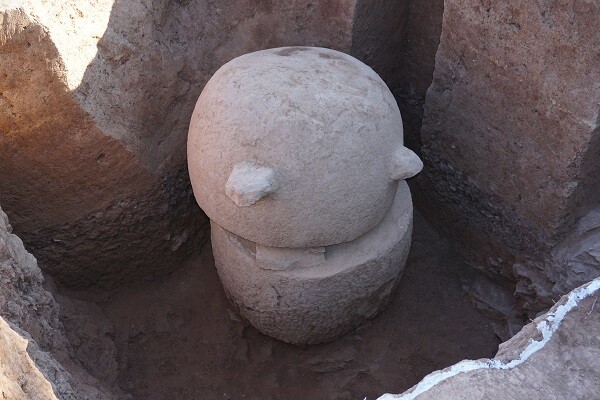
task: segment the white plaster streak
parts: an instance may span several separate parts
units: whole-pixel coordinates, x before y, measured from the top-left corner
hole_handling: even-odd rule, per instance
[[[468,372],[479,369],[497,369],[506,370],[511,369],[525,362],[530,357],[545,346],[559,327],[563,319],[571,310],[575,308],[580,301],[592,295],[600,289],[600,277],[589,283],[570,292],[566,302],[547,314],[543,320],[538,323],[536,327],[542,336],[542,340],[535,340],[531,339],[529,343],[517,358],[507,363],[495,359],[481,360],[465,360],[458,363],[445,370],[440,371],[436,371],[428,375],[408,392],[401,394],[385,394],[376,400],[412,400],[447,379],[462,373]]]

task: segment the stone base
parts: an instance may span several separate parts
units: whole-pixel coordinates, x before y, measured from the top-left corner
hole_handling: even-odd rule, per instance
[[[218,273],[228,298],[242,316],[261,332],[283,341],[299,345],[316,344],[333,340],[357,327],[380,312],[387,303],[400,278],[410,248],[413,212],[410,191],[406,182],[401,181],[393,205],[383,221],[374,229],[351,242],[313,249],[288,249],[265,247],[236,236],[211,221],[213,252]]]

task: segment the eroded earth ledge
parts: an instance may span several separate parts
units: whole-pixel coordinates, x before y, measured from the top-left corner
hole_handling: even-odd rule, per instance
[[[501,345],[494,359],[466,360],[440,371],[433,372],[404,394],[380,396],[379,400],[426,400],[443,399],[452,400],[501,399],[530,400],[559,399],[593,399],[600,393],[600,381],[597,373],[600,368],[600,339],[597,334],[600,328],[600,311],[597,303],[600,296],[600,277],[566,294],[546,313],[537,318],[511,339]]]
[[[110,350],[110,346],[97,348],[98,354],[87,354],[89,365],[95,365],[100,379],[91,375],[78,358],[78,349],[69,341],[67,331],[60,319],[59,306],[52,295],[45,287],[45,281],[34,257],[25,249],[21,240],[13,233],[6,214],[0,208],[0,395],[4,399],[27,400],[72,400],[81,399],[107,400],[127,398],[114,385],[116,366],[114,360],[101,360],[102,354],[109,359],[115,355]],[[89,346],[93,346],[93,341],[98,339],[79,335],[80,340],[87,341]],[[63,306],[67,305],[69,299],[64,299]],[[84,324],[90,321],[79,321]],[[85,319],[84,314],[79,317]]]

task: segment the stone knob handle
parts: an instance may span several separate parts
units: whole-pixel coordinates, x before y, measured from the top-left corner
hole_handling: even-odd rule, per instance
[[[262,198],[276,190],[275,174],[273,169],[266,167],[259,166],[249,162],[243,162],[235,165],[226,183],[225,191],[227,196],[239,207],[247,207],[253,205]]]
[[[414,176],[420,172],[423,167],[423,163],[419,157],[411,150],[403,146],[395,151],[392,156],[390,175],[393,180],[404,180]]]

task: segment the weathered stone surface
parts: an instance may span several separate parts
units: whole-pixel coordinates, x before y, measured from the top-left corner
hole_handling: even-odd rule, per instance
[[[412,201],[406,180],[421,171],[423,164],[415,153],[403,146],[402,121],[396,102],[386,85],[373,70],[355,58],[326,48],[293,46],[259,51],[236,58],[219,69],[207,84],[199,98],[191,120],[188,141],[188,166],[195,197],[211,220],[213,254],[221,280],[230,300],[257,329],[280,340],[301,345],[314,344],[333,340],[378,313],[386,304],[406,261],[412,226]]]
[[[387,213],[396,193],[397,182],[413,176],[421,170],[423,164],[413,152],[403,147],[402,122],[395,100],[385,84],[372,69],[351,56],[325,48],[287,47],[251,53],[237,58],[220,68],[207,84],[199,98],[191,120],[188,141],[188,168],[196,199],[212,221],[223,228],[250,241],[273,247],[304,247],[327,246],[353,240],[377,226]]]
[[[378,400],[409,399],[425,400],[430,399],[458,400],[495,399],[535,400],[558,399],[590,399],[597,398],[600,388],[598,373],[600,366],[600,309],[597,304],[600,293],[600,278],[576,289],[565,296],[549,311],[535,320],[509,341],[501,345],[497,355],[494,359],[466,360],[440,371],[428,375],[418,384],[402,395],[383,395]]]
[[[77,357],[72,357],[71,346],[64,328],[59,318],[59,307],[50,293],[43,288],[44,279],[34,257],[26,251],[20,239],[11,233],[11,229],[6,216],[0,208],[0,396],[5,399],[107,399],[119,399],[125,397],[112,391],[81,367],[78,363]],[[101,373],[106,375],[116,370],[110,365]],[[103,348],[98,345],[94,351],[99,351]]]
[[[412,203],[407,182],[401,182],[392,207],[382,222],[374,229],[351,242],[325,247],[320,260],[310,259],[314,264],[294,263],[284,270],[274,270],[263,266],[259,257],[259,245],[232,234],[211,221],[213,251],[217,270],[227,296],[245,318],[261,332],[287,342],[301,345],[314,344],[332,340],[355,328],[377,314],[387,303],[402,274],[410,246],[412,227]],[[306,255],[302,253],[300,261],[306,261]]]
[[[524,308],[534,313],[548,306],[573,286],[558,282],[582,283],[575,277],[567,277],[578,272],[567,267],[568,263],[542,260],[564,241],[571,242],[570,235],[581,219],[600,202],[599,164],[600,56],[600,32],[592,26],[600,13],[598,2],[565,0],[541,4],[516,0],[501,3],[464,0],[450,0],[445,3],[442,37],[436,60],[434,81],[427,94],[421,141],[426,173],[420,178],[421,208],[462,242],[476,264],[508,285],[517,281],[528,289],[517,292]],[[588,279],[594,274],[585,272]]]

